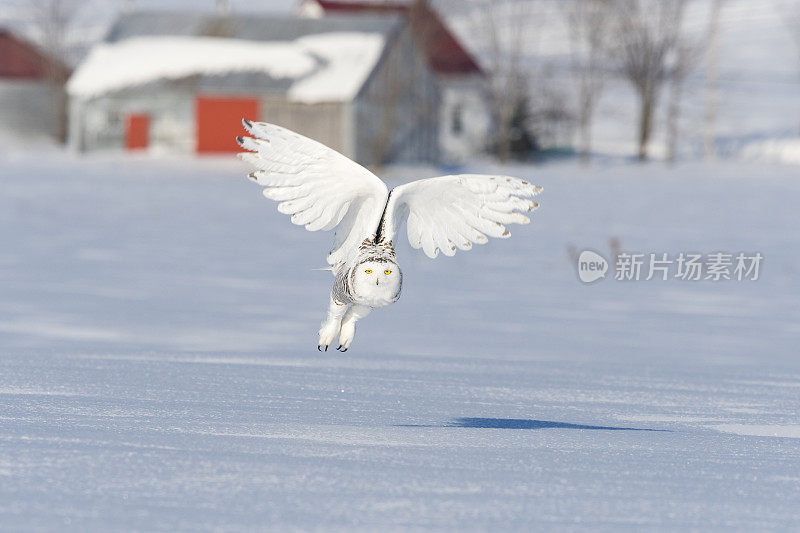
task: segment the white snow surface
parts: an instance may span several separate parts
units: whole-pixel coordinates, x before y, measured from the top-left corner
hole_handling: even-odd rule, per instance
[[[401,242],[397,252],[406,276],[401,300],[360,322],[354,345],[346,354],[316,352],[316,332],[327,302],[331,276],[311,269],[322,265],[332,236],[294,227],[244,178],[248,166],[233,160],[95,156],[79,160],[52,150],[0,152],[0,530],[276,531],[793,530],[800,528],[800,448],[797,444],[800,382],[798,281],[800,258],[800,182],[793,168],[744,162],[664,167],[623,165],[607,160],[589,170],[570,164],[540,167],[474,163],[462,171],[519,175],[545,187],[533,225],[513,228],[511,238],[431,261]],[[765,259],[757,282],[613,281],[580,284],[566,249],[571,245],[607,254],[612,236],[629,252],[760,251]],[[441,174],[441,169],[393,168],[388,175],[404,179]]]
[[[115,43],[103,43],[96,45],[68,82],[68,90],[71,95],[87,98],[130,87],[165,79],[178,79],[200,74],[211,75],[235,72],[262,72],[274,78],[294,80],[288,94],[290,100],[302,103],[345,101],[352,99],[376,64],[384,44],[383,36],[375,33],[345,32],[334,32],[304,36],[293,41],[260,42],[226,38],[165,36],[139,37]]]
[[[723,424],[715,427],[718,431],[742,435],[790,438],[800,439],[800,425],[754,425],[732,424]]]
[[[764,161],[800,165],[800,138],[785,138],[781,139],[772,139],[759,141],[746,145],[742,151],[743,157],[750,159]]]

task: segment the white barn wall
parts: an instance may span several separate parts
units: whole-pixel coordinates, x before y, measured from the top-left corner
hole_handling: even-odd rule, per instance
[[[150,118],[150,141],[148,151],[192,154],[196,148],[196,123],[195,102],[197,96],[253,96],[253,92],[239,93],[212,91],[195,92],[190,90],[159,86],[146,89],[130,90],[87,100],[73,98],[71,112],[70,145],[78,151],[121,149],[125,148],[125,117],[132,113],[147,113]],[[268,93],[256,96],[260,104],[260,116],[250,118],[271,122],[291,129],[349,155],[343,108],[346,104],[338,103],[304,104],[289,102],[282,96]]]
[[[5,133],[21,137],[52,137],[55,130],[56,116],[53,94],[47,84],[39,81],[1,79],[0,84],[0,116],[2,116],[2,126]]]
[[[383,57],[354,102],[354,121],[357,126],[356,141],[357,160],[370,166],[379,166],[389,161],[396,162],[438,162],[440,155],[438,137],[440,95],[436,79],[416,47],[408,26],[403,26],[402,30],[391,37]]]
[[[347,136],[347,128],[344,109],[347,104],[339,102],[312,104],[295,103],[287,101],[285,97],[274,95],[262,97],[261,114],[261,120],[282,126],[320,142],[348,156],[354,155],[349,151]]]
[[[192,153],[195,148],[195,129],[194,94],[184,90],[163,87],[158,90],[137,91],[133,89],[86,100],[76,100],[71,110],[70,146],[80,151],[108,150],[123,149],[125,145],[125,117],[133,113],[147,113],[150,118],[149,150],[176,153]]]

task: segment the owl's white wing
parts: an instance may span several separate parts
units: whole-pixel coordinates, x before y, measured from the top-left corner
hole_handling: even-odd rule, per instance
[[[377,227],[388,197],[387,187],[377,176],[348,158],[323,144],[276,125],[244,120],[243,124],[252,137],[237,137],[239,144],[250,152],[238,154],[240,158],[259,168],[248,177],[264,187],[263,195],[278,202],[278,212],[291,215],[291,223],[304,226],[309,231],[337,229],[333,247],[327,258],[328,263],[332,265],[346,261],[366,237],[371,236]]]
[[[414,249],[422,248],[427,257],[435,258],[440,251],[449,256],[455,255],[456,248],[467,250],[475,243],[482,244],[488,241],[487,236],[505,238],[511,234],[504,225],[509,223],[527,224],[531,220],[521,213],[534,210],[539,205],[528,199],[539,193],[543,189],[517,178],[502,176],[476,175],[453,175],[420,180],[396,187],[391,191],[385,212],[380,223],[379,235],[381,240],[393,240],[402,223],[406,222],[408,239]]]

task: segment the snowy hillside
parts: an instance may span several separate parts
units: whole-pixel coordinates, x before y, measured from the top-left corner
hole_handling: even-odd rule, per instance
[[[329,273],[310,270],[323,265],[330,236],[292,227],[244,176],[246,165],[226,160],[77,159],[49,152],[5,154],[0,166],[0,529],[81,531],[126,528],[144,530],[366,530],[696,529],[788,530],[800,528],[800,477],[798,249],[800,183],[791,167],[729,165],[679,167],[673,171],[632,166],[599,166],[590,172],[570,166],[503,168],[545,187],[533,225],[514,228],[512,238],[432,262],[403,243],[397,251],[406,276],[401,301],[360,321],[355,343],[347,354],[316,352],[316,337],[331,281]],[[760,251],[765,259],[758,281],[578,281],[568,250],[590,248],[608,256],[612,237],[628,252]],[[408,169],[393,169],[395,179],[409,179]]]

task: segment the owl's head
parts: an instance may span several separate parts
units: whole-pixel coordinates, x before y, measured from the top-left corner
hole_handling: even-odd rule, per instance
[[[396,263],[384,261],[367,261],[358,265],[353,272],[353,281],[355,292],[362,296],[383,299],[393,299],[399,292],[402,276],[400,269]]]

